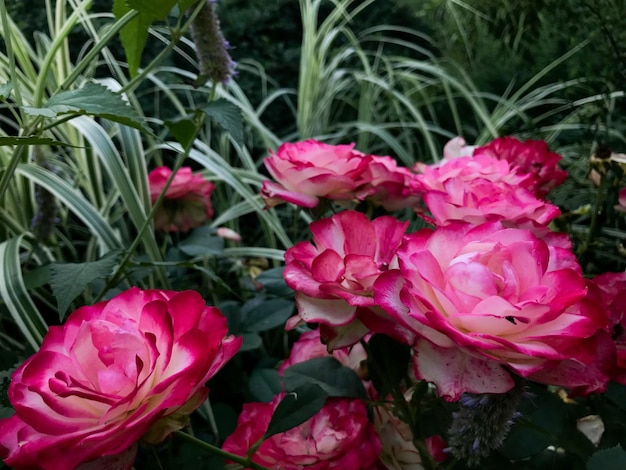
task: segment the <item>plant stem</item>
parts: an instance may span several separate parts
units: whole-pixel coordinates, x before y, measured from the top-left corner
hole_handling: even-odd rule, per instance
[[[223,450],[206,442],[201,440],[181,431],[175,431],[174,433],[177,437],[181,438],[202,448],[211,453],[232,461],[246,468],[254,470],[271,470],[266,467],[260,465],[247,458],[242,457]]]

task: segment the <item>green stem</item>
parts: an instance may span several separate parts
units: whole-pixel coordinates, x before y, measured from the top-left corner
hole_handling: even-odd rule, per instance
[[[172,169],[172,173],[143,223],[138,233],[130,247],[125,251],[124,256],[113,275],[96,298],[96,302],[103,298],[107,291],[119,283],[124,278],[123,274],[130,260],[141,241],[143,234],[147,228],[151,226],[151,222],[155,214],[163,200],[167,191],[175,177],[177,172],[182,166],[192,147],[192,143],[178,155]],[[197,125],[194,131],[194,135],[190,141],[193,142],[203,124],[203,118]]]
[[[260,465],[247,458],[242,457],[223,450],[206,442],[196,438],[186,433],[179,431],[175,431],[174,433],[177,437],[181,438],[202,448],[209,452],[241,465],[245,468],[255,470],[271,470],[266,467]]]
[[[596,194],[592,210],[591,219],[586,239],[578,251],[580,262],[584,270],[584,265],[588,256],[588,252],[596,236],[599,226],[599,216],[602,211],[603,202],[609,174],[601,174],[601,179]]]

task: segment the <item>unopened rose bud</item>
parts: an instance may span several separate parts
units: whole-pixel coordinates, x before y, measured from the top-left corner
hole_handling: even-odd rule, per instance
[[[225,227],[219,227],[216,232],[218,236],[226,240],[237,242],[241,242],[241,235],[237,232],[229,228]]]

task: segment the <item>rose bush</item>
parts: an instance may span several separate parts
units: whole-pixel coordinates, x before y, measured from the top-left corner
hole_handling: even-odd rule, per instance
[[[92,461],[101,457],[123,453],[141,439],[153,443],[160,442],[170,433],[185,426],[188,415],[206,399],[209,390],[204,385],[240,348],[242,339],[227,335],[226,319],[217,308],[207,306],[199,294],[192,291],[178,292],[131,288],[108,301],[79,308],[70,315],[63,326],[52,326],[38,351],[13,373],[8,395],[16,411],[15,415],[0,422],[0,453],[6,464],[16,469],[41,468],[48,470],[72,470],[82,463]]]
[[[556,206],[536,198],[529,190],[534,184],[530,174],[522,175],[516,172],[507,161],[493,158],[486,155],[478,155],[473,157],[459,157],[430,166],[426,165],[411,184],[418,190],[424,190],[423,199],[432,216],[432,222],[439,226],[458,221],[467,222],[476,225],[486,222],[501,221],[509,225],[529,227],[544,226],[561,213]]]
[[[210,199],[214,184],[206,180],[202,176],[193,174],[192,169],[188,167],[183,167],[178,170],[166,192],[164,197],[154,216],[154,225],[156,230],[165,231],[174,231],[186,232],[201,225],[213,216],[213,207]],[[148,176],[149,181],[151,202],[154,204],[163,190],[172,173],[170,168],[162,166],[152,170]]]
[[[285,432],[276,434],[264,441],[253,455],[252,460],[268,468],[287,470],[343,470],[378,469],[379,465],[380,442],[373,425],[369,419],[365,403],[359,399],[329,398],[321,411],[302,424]],[[244,405],[235,430],[225,441],[223,449],[236,455],[245,456],[250,448],[263,436],[267,429],[273,412],[285,394],[280,394],[268,403],[248,403]]]
[[[367,171],[371,159],[366,155],[353,149],[355,144],[345,145],[330,145],[314,140],[282,144],[276,152],[271,152],[264,162],[266,168],[275,181],[264,181],[261,193],[267,207],[272,207],[282,202],[289,202],[304,207],[311,208],[317,206],[320,198],[348,201],[360,201],[373,191],[369,184],[370,178]]]
[[[440,397],[456,401],[462,393],[503,393],[515,386],[511,373],[543,382],[578,388],[586,392],[601,390],[607,385],[611,342],[605,330],[608,324],[606,312],[598,302],[585,300],[589,288],[571,251],[560,246],[550,246],[527,230],[505,228],[500,222],[481,225],[453,224],[433,230],[425,229],[407,236],[398,250],[399,268],[381,274],[374,284],[375,299],[392,317],[418,336],[413,345],[416,351],[415,368],[416,377],[436,383]]]
[[[319,323],[324,340],[330,349],[352,345],[366,334],[370,328],[386,332],[391,335],[403,337],[405,333],[395,322],[389,322],[387,316],[376,304],[372,290],[374,282],[381,273],[396,266],[395,251],[399,244],[408,224],[389,216],[383,216],[370,221],[364,214],[354,211],[344,211],[331,217],[314,222],[310,226],[314,242],[301,242],[286,251],[284,277],[288,286],[295,290],[298,315],[289,320],[287,328],[292,329],[302,322]]]

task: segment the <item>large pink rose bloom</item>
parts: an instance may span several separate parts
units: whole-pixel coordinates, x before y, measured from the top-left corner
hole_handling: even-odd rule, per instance
[[[508,136],[496,139],[484,146],[475,148],[473,152],[474,156],[484,155],[508,161],[517,173],[524,175],[531,175],[531,183],[528,189],[539,198],[544,198],[547,193],[564,182],[567,177],[567,172],[559,168],[558,164],[562,157],[555,152],[550,151],[546,142],[542,140],[533,140],[521,141],[514,137]]]
[[[176,292],[132,288],[108,301],[80,308],[71,314],[64,325],[51,327],[44,339],[40,349],[14,372],[9,389],[9,398],[17,414],[0,422],[0,454],[8,466],[18,469],[72,470],[81,464],[104,456],[122,454],[141,438],[154,444],[186,424],[186,417],[206,399],[209,390],[203,385],[240,349],[241,339],[227,335],[226,319],[217,308],[208,307],[198,293],[190,291]]]
[[[186,232],[203,224],[214,215],[210,197],[215,185],[199,175],[194,175],[190,167],[182,167],[177,172],[154,216],[155,229],[162,231],[177,231]],[[150,172],[148,177],[149,181],[151,202],[155,202],[163,191],[167,182],[173,173],[169,167],[159,167]]]
[[[330,349],[348,346],[355,343],[371,330],[386,333],[393,336],[400,330],[374,302],[373,283],[381,273],[396,266],[395,250],[399,245],[408,224],[389,216],[380,217],[370,221],[364,214],[354,211],[345,211],[311,224],[310,229],[313,235],[313,242],[300,242],[285,252],[286,267],[283,275],[287,285],[296,291],[296,302],[299,316],[288,320],[287,328],[291,329],[303,322],[320,323],[323,338]]]
[[[314,416],[302,424],[285,432],[277,434],[264,441],[252,457],[253,461],[268,468],[286,470],[357,470],[364,469],[373,470],[379,468],[378,458],[381,447],[373,425],[370,421],[365,403],[358,399],[329,398],[323,408]],[[284,394],[280,394],[271,403],[245,403],[234,433],[224,441],[223,449],[236,455],[245,456],[250,448],[265,434],[273,413]]]
[[[366,171],[370,162],[370,157],[353,149],[354,145],[331,145],[312,140],[293,143],[283,143],[276,153],[272,152],[264,161],[266,168],[276,182],[265,181],[260,194],[265,200],[267,207],[272,207],[282,202],[288,202],[304,207],[311,208],[317,206],[320,197],[335,200],[363,200],[373,189],[365,186],[369,181]]]
[[[508,162],[483,155],[471,157],[460,157],[422,168],[422,174],[416,176],[416,182],[412,185],[419,185],[417,189],[423,189],[424,193],[423,199],[431,214],[434,224],[443,225],[458,221],[467,222],[476,225],[486,222],[502,221],[511,226],[531,227],[544,226],[561,213],[556,206],[536,198],[528,189],[532,182],[530,175],[521,175],[514,171]]]
[[[608,317],[601,305],[586,298],[588,287],[570,250],[557,246],[549,246],[545,239],[539,239],[528,230],[505,228],[501,223],[488,223],[476,227],[466,224],[454,224],[434,230],[426,229],[407,236],[398,251],[399,269],[383,273],[374,284],[375,299],[392,317],[418,335],[412,347],[416,350],[415,369],[416,377],[436,383],[440,397],[456,401],[462,393],[502,393],[511,389],[514,383],[511,373],[546,383],[575,388],[582,393],[604,389],[608,379],[605,373],[608,365],[599,360],[597,351],[603,350],[602,360],[608,359],[611,347],[606,336]]]

